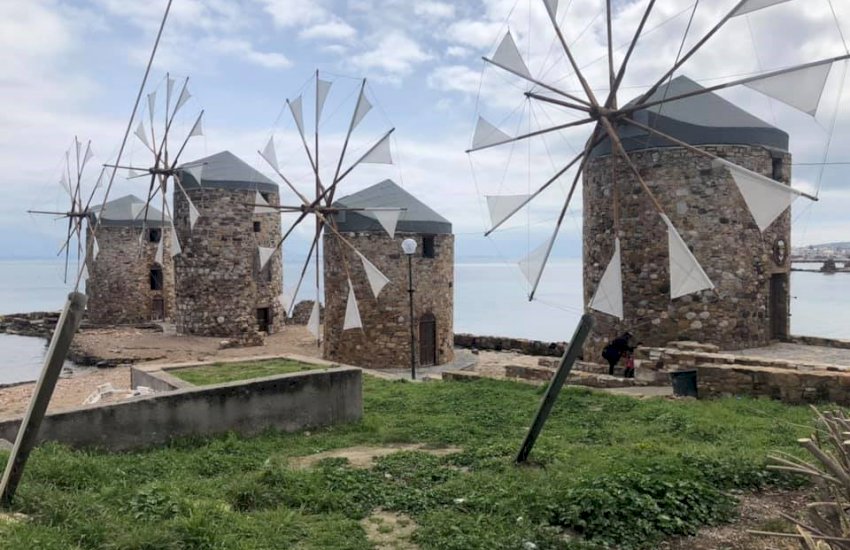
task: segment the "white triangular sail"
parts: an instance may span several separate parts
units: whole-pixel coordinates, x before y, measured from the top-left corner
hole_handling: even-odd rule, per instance
[[[270,205],[258,190],[255,194],[255,205],[253,213],[256,215],[261,214],[278,213],[278,210]]]
[[[86,282],[89,278],[89,272],[88,267],[86,263],[83,263],[83,265],[82,270],[80,275],[80,279],[82,282]]]
[[[143,121],[140,121],[135,131],[135,134],[148,149],[152,149],[148,139]]]
[[[510,141],[513,138],[489,122],[481,116],[479,116],[474,133],[473,138],[472,150],[479,149]]]
[[[715,289],[714,285],[707,275],[667,216],[661,215],[668,229],[669,266],[670,276],[670,288],[671,300],[690,294],[706,290]]]
[[[89,160],[93,157],[93,153],[91,147],[91,143],[90,140],[87,144],[86,150],[84,156],[82,163],[81,170],[85,168],[85,166]]]
[[[320,330],[320,309],[319,302],[315,301],[309,318],[307,324],[307,328],[311,334],[313,334],[316,339],[319,339],[320,335],[319,328]]]
[[[390,134],[387,134],[368,152],[360,160],[361,163],[379,164],[393,164],[393,161],[390,146]]]
[[[167,75],[166,99],[166,104],[167,108],[170,107],[174,84],[176,83],[176,80]]]
[[[151,125],[152,126],[154,125],[154,121],[156,98],[156,91],[155,91],[147,95],[149,116]]]
[[[182,89],[175,108],[175,113],[192,97],[188,90],[187,81],[184,85]]]
[[[278,163],[274,141],[274,137],[272,135],[268,141],[262,152],[260,153],[263,159],[273,168],[277,171],[279,171]]]
[[[544,4],[547,10],[552,18],[556,18],[557,14],[558,7],[559,1],[557,0],[544,0]]]
[[[531,195],[524,194],[522,195],[491,195],[486,197],[492,225],[494,227],[502,223],[520,209],[531,197]]]
[[[194,179],[198,186],[202,186],[202,177],[204,166],[203,164],[196,164],[188,166],[182,168],[183,171],[189,173]]]
[[[186,195],[187,203],[188,201],[190,224],[190,230],[193,230],[197,222],[201,215],[200,213],[191,200]]]
[[[299,95],[294,101],[288,102],[290,109],[299,131],[302,136],[304,135],[303,113],[302,102],[302,96]]]
[[[356,107],[352,124],[352,130],[357,127],[366,115],[372,108],[371,104],[365,96],[365,90],[361,90]]]
[[[623,318],[623,297],[622,280],[621,251],[619,238],[615,238],[614,253],[601,278],[595,293],[590,303],[590,308],[594,310],[614,316],[622,320]]]
[[[518,263],[520,269],[527,280],[531,284],[533,288],[536,288],[542,275],[543,270],[547,261],[555,240],[555,233],[551,238],[534,250],[525,258]]]
[[[518,49],[510,31],[508,31],[493,56],[492,61],[501,66],[515,73],[530,79],[531,74]]]
[[[369,212],[379,223],[387,233],[392,240],[394,238],[397,224],[402,212],[402,209],[389,209],[385,210],[374,210]]]
[[[258,252],[260,264],[260,270],[263,270],[271,259],[277,249],[272,247],[258,247]]]
[[[202,136],[203,132],[202,122],[203,112],[201,112],[192,128],[191,133],[190,131],[189,137]]]
[[[323,109],[324,105],[332,85],[332,82],[319,79],[317,85],[318,85],[317,94],[317,112],[320,120]]]
[[[722,159],[716,159],[715,165],[728,168],[737,186],[760,230],[764,231],[800,196],[800,192],[791,187]]]
[[[742,15],[775,5],[789,1],[790,0],[746,0],[739,5],[737,9],[735,9],[731,16],[734,17]]]
[[[810,115],[815,116],[833,63],[824,63],[745,83],[746,86]]]
[[[357,253],[361,260],[374,297],[377,299],[383,288],[391,281],[373,264],[361,253],[357,251]]]
[[[95,260],[97,259],[100,250],[99,247],[96,237],[93,236],[92,249],[92,259]]]
[[[164,256],[164,239],[165,241],[164,235],[161,235],[156,249],[154,261],[161,266],[163,264]]]
[[[362,322],[353,287],[350,280],[348,281],[349,291],[347,299],[343,330],[348,330],[358,328],[362,328]]]
[[[171,254],[172,258],[176,257],[182,253],[182,248],[175,228],[172,219],[171,228],[171,235],[172,239],[171,248]]]
[[[64,170],[60,178],[60,184],[63,188],[70,195],[72,195],[68,181],[68,178]]]

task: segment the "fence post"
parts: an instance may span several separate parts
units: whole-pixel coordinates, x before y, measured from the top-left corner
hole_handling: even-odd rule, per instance
[[[71,292],[54,330],[41,373],[26,413],[21,423],[0,484],[0,507],[10,507],[30,453],[35,446],[39,430],[51,397],[67,356],[71,343],[83,317],[87,300],[86,295],[78,292]]]
[[[533,448],[538,437],[542,430],[566,379],[569,375],[575,362],[581,353],[583,345],[593,325],[592,315],[584,314],[581,319],[572,338],[569,343],[554,377],[551,381],[541,402],[534,420],[516,458],[516,463],[520,464],[526,461]]]

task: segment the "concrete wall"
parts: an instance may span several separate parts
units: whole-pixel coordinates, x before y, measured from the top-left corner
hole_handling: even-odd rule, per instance
[[[39,442],[54,441],[74,447],[94,447],[118,451],[163,444],[174,438],[189,436],[209,436],[233,431],[243,435],[254,435],[270,428],[290,432],[312,427],[326,426],[359,421],[363,415],[361,370],[349,366],[321,371],[312,371],[204,387],[179,390],[169,393],[100,406],[95,405],[51,414],[45,417],[39,436]],[[0,438],[14,442],[21,418],[0,420]]]
[[[129,324],[146,322],[154,319],[153,302],[154,298],[162,299],[164,304],[164,317],[171,320],[175,306],[175,291],[174,266],[171,254],[171,228],[161,228],[164,249],[162,270],[163,274],[163,289],[158,291],[150,289],[150,269],[156,265],[155,259],[158,243],[149,242],[147,231],[139,242],[143,227],[126,227],[103,225],[97,230],[98,255],[95,260],[88,259],[89,280],[85,283],[88,297],[87,320],[95,324]],[[87,240],[91,239],[91,226],[87,230]]]
[[[423,258],[423,234],[397,232],[392,240],[385,232],[343,233],[345,237],[390,280],[376,300],[373,296],[361,260],[350,248],[341,243],[333,233],[325,232],[324,239],[325,314],[324,319],[324,357],[329,360],[375,369],[386,368],[404,368],[410,364],[410,321],[408,287],[408,260],[402,252],[401,243],[405,238],[413,238],[419,243],[413,261],[414,308],[417,362],[419,363],[419,335],[418,320],[430,312],[436,319],[436,345],[437,365],[453,361],[454,236],[447,234],[435,235],[435,258]],[[342,330],[347,302],[349,273],[358,303],[364,330]]]
[[[767,345],[774,336],[771,330],[770,281],[773,274],[788,274],[790,269],[789,254],[780,265],[775,261],[773,250],[777,239],[782,238],[790,251],[790,211],[786,211],[762,234],[759,230],[728,170],[712,168],[711,159],[677,147],[634,152],[629,155],[663,208],[716,287],[718,294],[709,291],[670,300],[668,243],[666,227],[626,164],[621,159],[612,165],[611,157],[596,158],[589,163],[584,180],[584,304],[589,303],[613,252],[613,195],[616,188],[620,200],[621,240],[625,319],[620,323],[608,315],[594,314],[596,323],[585,348],[585,357],[598,357],[605,344],[627,329],[646,345],[661,346],[673,340],[697,340],[731,350]],[[773,156],[765,148],[745,146],[706,146],[705,150],[768,177],[773,177]],[[787,338],[790,295],[786,284],[782,307],[776,314]],[[782,181],[787,184],[791,178],[791,156],[786,154],[782,158],[783,166]]]

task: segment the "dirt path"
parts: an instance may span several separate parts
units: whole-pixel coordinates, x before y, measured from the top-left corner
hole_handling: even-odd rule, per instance
[[[801,547],[792,539],[749,535],[746,530],[758,530],[774,532],[788,532],[789,523],[779,518],[778,511],[796,516],[811,499],[807,492],[799,491],[765,492],[745,495],[740,498],[741,503],[738,518],[731,523],[700,530],[696,537],[678,537],[659,544],[659,550],[797,550]]]

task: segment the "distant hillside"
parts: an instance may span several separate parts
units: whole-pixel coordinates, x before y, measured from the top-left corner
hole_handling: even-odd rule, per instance
[[[813,249],[830,248],[834,250],[841,250],[843,251],[850,250],[850,242],[837,242],[833,243],[826,243],[814,245],[810,245],[803,247],[798,247],[801,249]]]

